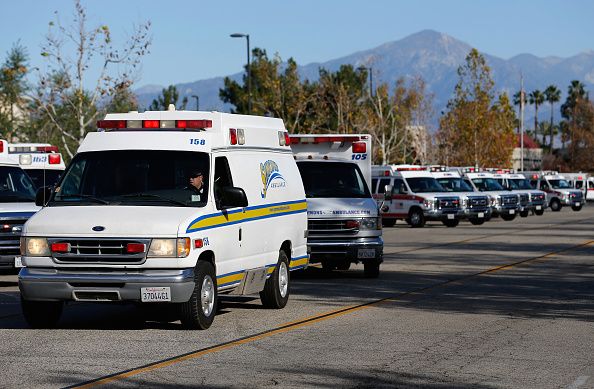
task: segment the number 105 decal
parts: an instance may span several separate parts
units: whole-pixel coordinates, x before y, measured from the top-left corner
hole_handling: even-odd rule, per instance
[[[197,139],[193,138],[195,139],[190,139],[190,144],[193,145],[205,145],[205,140],[203,139]]]
[[[367,154],[353,154],[352,156],[352,160],[366,160],[367,158]]]

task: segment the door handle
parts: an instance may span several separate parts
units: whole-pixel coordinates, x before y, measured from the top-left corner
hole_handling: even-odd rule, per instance
[[[240,226],[239,231],[239,241],[242,241],[242,229]]]

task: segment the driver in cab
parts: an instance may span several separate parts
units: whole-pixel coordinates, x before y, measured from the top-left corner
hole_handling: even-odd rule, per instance
[[[207,202],[207,191],[203,182],[204,178],[202,171],[198,169],[190,171],[189,178],[189,185],[184,189],[191,192],[191,201],[203,202]]]

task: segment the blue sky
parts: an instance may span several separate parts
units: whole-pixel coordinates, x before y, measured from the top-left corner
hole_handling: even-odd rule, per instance
[[[566,57],[594,48],[594,1],[580,0],[568,1],[538,0],[434,0],[428,1],[369,0],[365,1],[343,0],[301,0],[286,1],[258,0],[246,1],[234,0],[218,1],[88,0],[83,2],[88,14],[90,25],[108,24],[115,40],[120,41],[132,31],[132,25],[151,20],[153,42],[150,54],[144,58],[141,72],[137,78],[136,87],[151,84],[166,85],[240,73],[246,60],[246,39],[233,39],[228,35],[235,32],[249,33],[251,46],[265,48],[270,56],[277,52],[283,60],[292,57],[301,65],[330,60],[396,40],[425,29],[431,29],[448,34],[473,46],[484,52],[507,59],[521,53],[529,53],[542,57],[552,55]],[[0,25],[0,61],[4,61],[6,53],[17,39],[29,50],[31,66],[43,66],[40,48],[55,10],[63,21],[70,21],[75,7],[70,0],[41,1],[20,0],[2,2],[3,19]]]

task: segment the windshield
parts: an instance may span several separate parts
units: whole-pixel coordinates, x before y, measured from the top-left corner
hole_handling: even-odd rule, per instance
[[[370,193],[361,172],[356,164],[351,163],[329,162],[302,162],[297,164],[302,178],[307,199],[308,198],[367,198],[371,197]]]
[[[472,192],[473,190],[462,178],[456,177],[444,177],[442,178],[437,178],[438,183],[447,191],[452,192]]]
[[[25,171],[32,181],[36,190],[37,189],[46,186],[52,186],[56,184],[59,180],[60,176],[63,171],[57,170],[31,169],[26,169]]]
[[[472,181],[475,185],[479,191],[503,191],[505,190],[495,179],[491,178],[473,178]]]
[[[31,180],[20,167],[0,166],[0,203],[19,202],[35,202],[35,194],[34,185]]]
[[[512,190],[527,190],[534,189],[530,184],[530,182],[526,179],[508,179],[509,185]]]
[[[187,151],[122,150],[120,151],[102,151],[77,154],[70,164],[52,200],[50,205],[86,205],[90,203],[100,205],[119,205],[202,206],[206,205],[209,160],[208,154]]]
[[[418,193],[441,192],[447,192],[438,182],[435,178],[431,177],[412,177],[408,178],[405,178],[410,188],[413,193]]]
[[[566,189],[571,188],[571,186],[568,181],[567,181],[563,179],[550,179],[552,180],[548,180],[548,181],[552,187],[552,188],[557,189]]]

